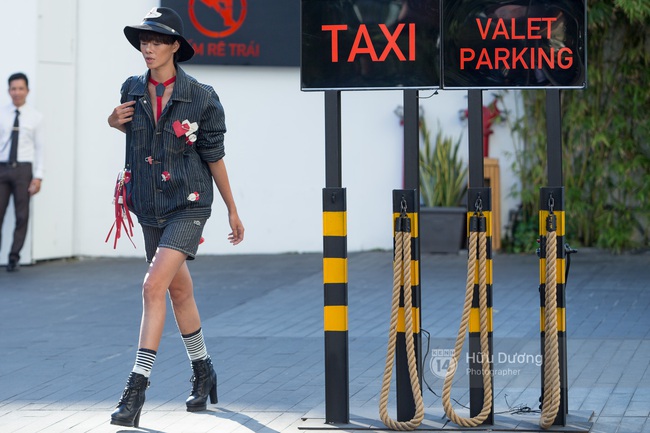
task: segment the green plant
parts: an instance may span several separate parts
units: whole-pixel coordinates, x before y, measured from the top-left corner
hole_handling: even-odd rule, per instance
[[[419,151],[419,161],[420,191],[422,200],[425,206],[432,207],[437,206],[452,207],[460,205],[467,188],[467,167],[458,154],[461,141],[460,137],[455,141],[450,137],[444,135],[439,124],[435,139],[432,145],[431,132],[428,128],[425,119],[420,118],[420,131],[422,135],[423,141]]]
[[[521,204],[516,211],[511,211],[510,215],[510,219],[502,240],[502,251],[512,253],[524,253],[529,254],[535,251],[539,246],[539,227],[538,225],[539,217],[538,213],[530,215],[524,216],[523,207]]]
[[[650,103],[650,75],[647,70],[650,59],[647,31],[650,21],[650,8],[648,3],[634,0],[588,0],[588,87],[584,90],[567,90],[562,92],[562,136],[567,240],[576,245],[605,248],[617,252],[650,246],[650,153],[650,124],[647,114]],[[523,206],[524,219],[536,218],[540,187],[546,185],[546,150],[545,95],[543,91],[525,91],[521,93],[524,114],[515,121],[515,130],[521,140],[515,151],[514,169],[521,183],[521,190],[517,192]]]

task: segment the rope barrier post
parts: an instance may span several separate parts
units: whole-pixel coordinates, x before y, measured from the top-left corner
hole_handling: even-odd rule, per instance
[[[481,204],[481,211],[486,217],[486,266],[487,318],[487,330],[489,354],[493,354],[492,345],[492,247],[491,238],[492,234],[491,189],[484,186],[483,121],[483,104],[482,89],[470,89],[468,93],[468,118],[469,170],[468,174],[470,188],[468,188],[468,238],[471,218],[477,211],[477,204]],[[485,413],[484,408],[489,404],[490,410],[482,424],[493,425],[493,401],[485,402],[484,397],[486,393],[484,386],[482,354],[481,345],[479,315],[479,280],[480,266],[477,266],[476,276],[474,280],[474,291],[469,322],[469,344],[468,342],[470,401],[470,417],[474,419],[481,413]],[[488,356],[488,360],[490,373],[492,370],[492,357]],[[489,394],[492,399],[493,384],[490,379],[491,388]]]
[[[468,199],[474,199],[474,206],[468,205],[473,211],[468,213],[468,264],[463,311],[451,361],[446,373],[441,398],[445,413],[451,421],[463,427],[476,427],[482,424],[493,425],[493,414],[492,347],[491,334],[492,330],[491,269],[491,250],[489,239],[491,233],[490,188],[469,188]],[[470,337],[469,353],[470,405],[470,419],[457,414],[451,403],[451,391],[454,377],[458,367],[465,339],[468,332]],[[476,340],[478,332],[478,345]]]
[[[383,423],[392,430],[411,431],[420,426],[424,418],[424,407],[421,384],[422,379],[419,369],[421,361],[420,342],[420,331],[419,266],[417,260],[411,259],[417,248],[417,232],[417,218],[418,210],[416,198],[416,190],[394,190],[393,194],[394,212],[394,239],[393,280],[388,345],[379,403],[379,414]],[[397,419],[392,419],[388,413],[388,403],[393,366],[396,372]]]
[[[568,413],[568,386],[565,294],[566,272],[566,251],[564,247],[565,227],[564,196],[562,187],[546,187],[540,189],[540,204],[539,223],[540,245],[539,251],[540,267],[540,328],[541,350],[543,361],[541,368],[542,385],[540,398],[542,413],[540,424],[545,429],[553,425],[565,426]]]
[[[422,376],[420,369],[422,354],[421,349],[420,316],[421,294],[420,283],[418,214],[419,216],[419,201],[415,200],[416,190],[393,190],[393,205],[394,221],[400,214],[403,199],[406,203],[407,214],[411,221],[411,249],[410,253],[411,259],[411,288],[413,327],[412,337],[414,341],[415,354],[418,371],[418,379],[421,390]],[[407,353],[406,348],[406,334],[404,318],[405,309],[403,293],[400,299],[400,305],[396,344],[396,358],[395,362],[397,421],[405,421],[413,418],[416,410],[415,402],[411,386]],[[394,236],[398,235],[394,226]]]
[[[565,286],[566,282],[566,251],[564,247],[565,225],[562,159],[562,126],[560,89],[546,89],[546,96],[548,187],[540,189],[540,212],[539,219],[540,247],[540,319],[541,351],[543,356],[542,375],[542,390],[540,399],[542,411],[539,425],[546,429],[552,425],[565,426],[568,409],[566,338]]]
[[[485,405],[484,398],[485,393],[482,366],[483,356],[488,356],[489,370],[493,370],[492,311],[492,228],[491,189],[486,187],[468,188],[468,229],[471,218],[475,215],[478,206],[485,217],[485,227],[479,227],[478,231],[486,233],[486,261],[485,265],[486,277],[487,309],[487,333],[489,354],[484,354],[481,347],[479,297],[479,269],[478,265],[474,283],[474,292],[472,300],[469,324],[468,358],[469,362],[470,410],[470,417],[477,417]],[[493,401],[489,403],[492,408],[483,425],[493,425],[494,421]],[[477,251],[477,265],[479,259],[478,255],[481,251]],[[491,384],[493,392],[493,382]]]

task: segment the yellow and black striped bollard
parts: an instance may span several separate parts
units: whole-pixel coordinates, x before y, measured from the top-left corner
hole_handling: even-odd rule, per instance
[[[403,199],[406,202],[407,215],[411,222],[411,277],[413,333],[415,351],[418,368],[418,373],[421,389],[422,373],[419,369],[422,357],[422,351],[420,325],[421,321],[420,312],[421,301],[420,272],[419,230],[418,228],[419,202],[415,200],[416,190],[393,190],[393,221],[400,217]],[[404,299],[402,294],[400,298],[400,308],[398,314],[398,320],[396,340],[395,367],[395,376],[397,421],[403,421],[411,420],[416,412],[416,408],[410,381],[406,348],[405,331]],[[393,236],[395,239],[395,227],[393,227]]]
[[[563,187],[545,187],[540,189],[539,233],[540,237],[539,260],[540,292],[540,328],[541,350],[544,362],[541,368],[542,383],[540,403],[544,401],[545,394],[545,378],[544,371],[546,362],[545,349],[546,345],[545,336],[545,308],[547,268],[547,260],[556,260],[555,284],[557,293],[557,326],[560,402],[556,417],[553,425],[565,426],[568,413],[568,396],[567,357],[565,291],[566,266],[565,235],[565,220]],[[548,257],[547,250],[547,241],[549,229],[555,230],[556,246],[556,258]],[[548,227],[549,215],[554,222],[554,226]]]
[[[331,423],[349,422],[349,360],[348,337],[348,280],[346,192],[345,188],[323,188],[323,261],[324,307],[325,370],[326,422]]]

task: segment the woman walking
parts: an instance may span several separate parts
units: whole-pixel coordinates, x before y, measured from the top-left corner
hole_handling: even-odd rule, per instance
[[[108,119],[109,125],[125,133],[127,138],[127,165],[131,172],[131,209],[137,216],[143,232],[146,258],[150,265],[142,286],[143,306],[138,349],[134,365],[117,408],[111,415],[111,424],[137,428],[149,380],[162,335],[166,314],[166,295],[169,294],[174,315],[191,363],[193,388],[186,402],[187,410],[191,412],[206,410],[208,397],[213,405],[217,402],[217,378],[204,341],[198,309],[193,293],[193,283],[186,261],[195,258],[205,223],[211,214],[214,181],[227,209],[231,232],[227,238],[235,246],[243,240],[244,230],[232,194],[224,161],[224,145],[225,121],[223,108],[213,88],[198,81],[184,72],[177,64],[191,58],[195,51],[183,36],[183,25],[180,16],[173,9],[158,7],[151,10],[140,25],[124,27],[124,33],[129,42],[142,53],[148,70],[142,75],[128,78],[123,85],[121,104],[114,109]]]

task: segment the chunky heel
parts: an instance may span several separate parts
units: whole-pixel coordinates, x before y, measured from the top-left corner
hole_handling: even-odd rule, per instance
[[[140,408],[136,415],[133,423],[133,427],[138,428],[139,428],[140,415],[141,415],[142,408]]]
[[[210,400],[211,404],[216,404],[218,403],[217,394],[217,388],[216,381],[213,387],[210,392]]]
[[[145,400],[145,392],[149,385],[149,380],[143,375],[132,372],[129,376],[126,386],[115,410],[111,415],[111,424],[129,427],[138,427],[141,413]]]
[[[210,358],[198,361],[192,361],[193,375],[191,379],[193,386],[190,396],[186,399],[187,412],[195,412],[207,410],[207,401],[209,396],[211,404],[215,404],[218,402],[217,395],[217,378]]]

